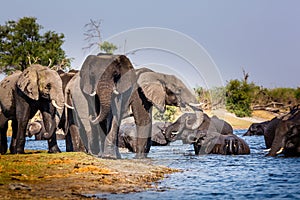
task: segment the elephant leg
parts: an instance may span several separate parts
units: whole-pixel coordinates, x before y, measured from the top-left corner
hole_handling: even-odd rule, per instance
[[[72,140],[70,132],[70,130],[69,130],[66,135],[65,137],[66,151],[67,152],[73,152],[74,151],[73,146]]]
[[[17,97],[16,101],[20,103],[16,105],[16,113],[17,113],[16,117],[16,121],[14,120],[12,123],[13,132],[13,136],[10,147],[10,153],[15,154],[19,153],[22,154],[26,152],[24,152],[25,144],[25,136],[27,125],[29,121],[30,113],[30,105],[22,99]],[[16,135],[14,135],[14,132],[16,132]]]
[[[138,93],[133,93],[132,99],[133,99],[132,103],[131,103],[133,114],[135,120],[137,132],[136,147],[136,158],[143,158],[147,157],[148,152],[149,153],[151,145],[152,123],[152,105],[142,94]]]
[[[48,152],[51,153],[59,153],[61,152],[57,144],[56,135],[56,127],[55,114],[54,114],[55,109],[51,106],[52,107],[50,111],[50,112],[43,110],[41,111],[42,113],[43,120],[45,128],[45,132],[44,136],[50,136],[50,138],[47,137],[48,143]],[[53,108],[54,110],[52,110]]]
[[[198,144],[194,143],[193,144],[195,155],[199,155],[200,151],[200,146]]]
[[[69,142],[71,145],[72,151],[79,152],[86,152],[86,150],[81,139],[79,135],[79,130],[77,126],[73,124],[69,127],[69,131],[68,135],[69,137]]]
[[[104,148],[104,150],[102,154],[102,158],[114,159],[118,159],[121,158],[117,144],[118,144],[118,135],[115,133],[118,133],[119,129],[119,124],[117,118],[114,116],[112,120],[112,122],[110,130],[108,134],[105,139]]]
[[[8,146],[7,143],[7,135],[8,123],[8,119],[4,117],[2,113],[0,113],[0,132],[1,136],[0,137],[0,152],[1,154],[5,154],[7,151]]]

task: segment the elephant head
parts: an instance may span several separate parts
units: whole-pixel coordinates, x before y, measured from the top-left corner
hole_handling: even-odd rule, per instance
[[[55,71],[43,66],[39,65],[32,65],[23,71],[19,78],[17,82],[17,87],[28,97],[33,100],[38,100],[41,98],[51,101],[52,105],[56,108],[61,110],[64,105],[64,99],[62,87],[62,82],[60,76]]]
[[[80,83],[80,87],[84,94],[91,96],[97,95],[100,102],[100,108],[96,108],[94,112],[98,112],[98,116],[94,119],[92,119],[92,123],[96,124],[104,120],[107,116],[111,109],[111,100],[113,94],[118,95],[130,90],[132,91],[134,85],[136,81],[135,75],[132,64],[126,56],[122,55],[110,55],[103,54],[96,56],[92,55],[88,56],[82,66],[80,73],[81,80]]]
[[[275,156],[279,154],[283,151],[285,144],[285,139],[287,134],[292,127],[300,123],[300,111],[298,110],[297,112],[291,113],[279,120],[279,122],[277,126],[276,127],[274,138],[272,142],[271,148],[267,156]]]
[[[287,133],[284,139],[284,148],[282,152],[285,156],[300,156],[300,125],[295,125],[291,127]]]
[[[159,111],[164,112],[165,110],[165,105],[172,105],[180,107],[184,107],[188,106],[193,109],[198,119],[192,124],[186,123],[187,128],[194,130],[198,128],[202,124],[204,117],[203,111],[199,107],[200,105],[197,100],[195,96],[185,85],[182,81],[175,76],[141,69],[145,71],[139,74],[137,82],[139,86],[142,90],[146,97]]]

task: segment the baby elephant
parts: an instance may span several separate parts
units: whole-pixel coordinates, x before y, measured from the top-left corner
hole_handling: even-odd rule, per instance
[[[229,135],[223,135],[217,132],[199,131],[197,130],[189,134],[187,140],[191,143],[189,144],[193,144],[195,152],[196,155],[203,154],[212,154],[233,155],[250,154],[250,149],[248,145],[244,140],[233,134]]]

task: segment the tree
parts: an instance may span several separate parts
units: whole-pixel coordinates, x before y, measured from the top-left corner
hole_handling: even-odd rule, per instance
[[[252,84],[248,84],[244,79],[244,81],[240,81],[236,79],[229,81],[229,82],[226,87],[226,109],[231,112],[232,112],[238,117],[239,117],[251,116],[251,104],[252,100],[251,95],[251,88]]]
[[[113,53],[117,48],[114,44],[106,41],[102,42],[101,27],[102,20],[94,20],[90,19],[90,22],[85,25],[86,31],[84,34],[85,36],[85,41],[89,42],[87,43],[89,44],[85,47],[82,48],[85,50],[90,50],[92,47],[97,46],[99,47],[100,51],[103,51],[108,54],[113,54]]]
[[[13,71],[18,70],[22,71],[26,68],[31,64],[36,63],[47,66],[52,67],[58,65],[63,69],[70,66],[71,59],[67,58],[65,52],[61,47],[64,42],[64,36],[62,33],[58,34],[53,31],[46,31],[42,36],[40,32],[44,28],[36,22],[37,19],[33,17],[23,17],[17,21],[11,20],[6,22],[5,25],[0,25],[0,71],[8,74]]]

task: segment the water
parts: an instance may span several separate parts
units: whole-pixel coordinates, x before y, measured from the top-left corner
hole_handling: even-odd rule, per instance
[[[254,136],[250,137],[243,137],[249,145],[251,149],[251,155],[228,156],[220,155],[209,155],[195,156],[191,145],[183,145],[178,141],[169,146],[161,147],[152,147],[149,156],[154,164],[163,165],[173,168],[181,169],[184,171],[169,175],[163,180],[156,184],[156,188],[144,192],[124,194],[98,194],[97,197],[111,199],[213,199],[300,199],[300,158],[289,158],[277,157],[275,158],[265,157],[264,146],[264,139],[260,136]],[[26,149],[47,149],[47,141],[33,141],[31,140],[26,143]],[[123,153],[122,158],[132,158],[134,154],[128,153]],[[59,141],[59,145],[62,151],[65,151],[64,141]],[[234,131],[237,135],[241,136],[245,131]]]

